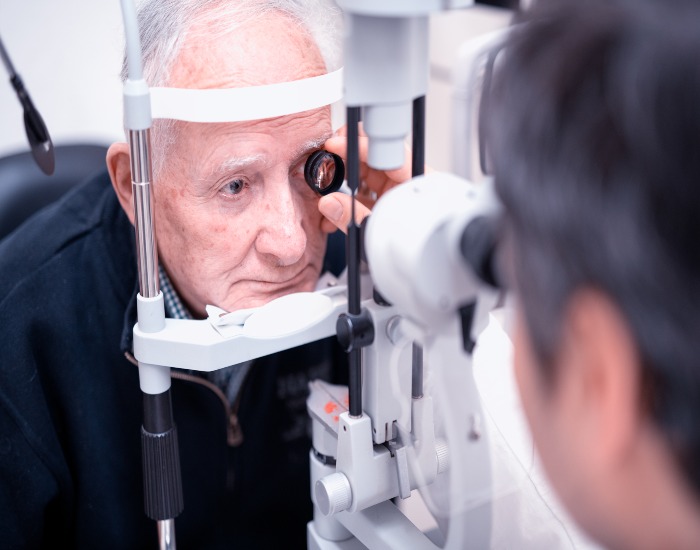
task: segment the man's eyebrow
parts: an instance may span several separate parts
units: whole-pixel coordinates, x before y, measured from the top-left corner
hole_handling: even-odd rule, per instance
[[[226,158],[221,162],[208,167],[204,167],[197,177],[193,178],[196,182],[207,187],[211,186],[213,182],[217,181],[221,178],[225,177],[229,177],[236,172],[257,164],[267,162],[266,156],[262,154],[254,154],[240,157],[232,157]]]
[[[232,157],[226,159],[215,167],[212,171],[215,174],[226,174],[255,164],[259,164],[267,161],[267,157],[262,154],[256,154],[240,157]]]
[[[245,156],[228,158],[216,166],[212,170],[212,175],[224,175],[247,167],[256,164],[265,164],[269,163],[269,158],[263,154],[255,154]],[[319,149],[332,134],[328,134],[306,142],[293,152],[293,159],[298,159],[306,153],[312,150]]]
[[[315,149],[319,149],[331,136],[331,134],[330,134],[311,140],[310,140],[303,144],[296,150],[294,152],[293,158],[296,159],[308,152]]]

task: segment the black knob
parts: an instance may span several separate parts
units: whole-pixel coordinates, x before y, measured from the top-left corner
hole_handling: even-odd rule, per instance
[[[374,338],[374,328],[372,320],[368,312],[363,309],[360,314],[343,313],[337,318],[336,327],[337,339],[344,351],[349,352],[354,349],[358,349],[371,344]]]

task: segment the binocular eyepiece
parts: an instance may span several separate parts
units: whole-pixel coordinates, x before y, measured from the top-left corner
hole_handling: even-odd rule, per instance
[[[339,190],[345,178],[345,170],[344,163],[341,157],[333,153],[323,150],[318,150],[311,154],[306,161],[304,169],[304,176],[307,183],[315,193],[322,195],[326,195]]]

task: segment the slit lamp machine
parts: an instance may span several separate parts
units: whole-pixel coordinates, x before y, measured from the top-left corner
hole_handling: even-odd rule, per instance
[[[143,77],[139,36],[133,0],[121,0],[127,43],[128,77],[124,86],[124,113],[130,148],[139,280],[138,321],[134,328],[134,348],[144,400],[142,439],[146,515],[157,522],[161,548],[175,548],[175,521],[183,506],[177,439],[170,398],[170,369],[211,371],[334,335],[349,355],[349,383],[347,387],[311,380],[307,405],[312,424],[313,444],[309,457],[315,518],[306,526],[309,549],[383,549],[488,548],[490,535],[492,478],[487,431],[472,368],[474,344],[501,296],[495,272],[497,202],[487,179],[474,183],[449,172],[424,173],[425,103],[428,81],[429,16],[438,11],[470,7],[471,0],[337,0],[345,18],[344,69],[315,78],[250,89],[192,91],[149,88]],[[404,165],[405,140],[412,135],[412,179],[384,194],[361,226],[352,219],[347,231],[347,283],[306,293],[290,294],[255,309],[221,315],[214,307],[205,320],[166,320],[159,284],[151,184],[150,130],[153,118],[166,117],[195,121],[230,121],[278,116],[330,104],[343,98],[347,109],[348,147],[345,178],[352,197],[359,188],[358,130],[360,118],[369,140],[368,165],[381,170]],[[426,533],[409,520],[396,503],[420,492],[436,519],[438,528]],[[327,165],[320,161],[311,171],[317,175]],[[492,43],[480,45],[479,51],[488,51]],[[259,100],[267,94],[275,101]]]

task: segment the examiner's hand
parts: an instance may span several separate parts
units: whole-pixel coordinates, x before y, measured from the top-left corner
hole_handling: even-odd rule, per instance
[[[320,211],[324,217],[322,220],[322,228],[326,233],[331,233],[340,228],[345,234],[351,217],[351,212],[352,200],[351,196],[341,192],[335,192],[320,198],[318,205]],[[355,209],[355,219],[358,224],[372,212],[367,206],[356,200]]]
[[[356,222],[359,223],[370,213],[375,201],[391,188],[404,182],[411,178],[411,150],[407,146],[404,165],[397,169],[385,171],[373,169],[367,165],[368,145],[368,139],[360,124],[359,148],[360,166],[360,186],[356,194]],[[323,228],[328,232],[334,231],[338,228],[345,232],[351,216],[351,200],[349,196],[340,192],[322,197],[319,202],[319,209],[325,217],[322,223]],[[324,143],[324,150],[340,155],[346,162],[347,154],[347,127],[343,126],[330,138]]]

